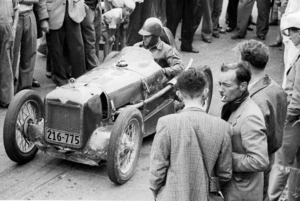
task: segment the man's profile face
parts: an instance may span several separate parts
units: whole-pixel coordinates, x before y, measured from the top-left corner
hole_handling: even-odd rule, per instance
[[[240,90],[240,85],[237,84],[236,78],[236,74],[235,70],[229,70],[226,72],[221,72],[219,80],[219,92],[221,96],[221,101],[224,102],[230,102],[234,100],[239,97],[242,93],[241,88]]]
[[[143,36],[143,42],[145,47],[148,47],[151,41],[152,37],[152,35],[148,35],[150,36]]]

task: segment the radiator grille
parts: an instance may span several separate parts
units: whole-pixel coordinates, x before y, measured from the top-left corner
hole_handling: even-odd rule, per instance
[[[48,128],[52,128],[58,130],[65,131],[67,132],[80,134],[81,132],[81,126],[82,120],[81,122],[82,117],[81,112],[81,107],[78,107],[73,105],[53,103],[51,102],[47,102],[47,120],[46,125]]]

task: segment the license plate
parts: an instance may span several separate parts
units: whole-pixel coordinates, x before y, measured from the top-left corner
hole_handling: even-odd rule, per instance
[[[46,131],[46,139],[48,142],[52,142],[64,144],[76,146],[80,146],[81,144],[81,136],[77,134],[71,133],[69,133],[53,129],[47,128]]]

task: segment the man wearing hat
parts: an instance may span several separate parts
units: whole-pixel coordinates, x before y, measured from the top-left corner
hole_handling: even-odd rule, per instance
[[[285,187],[290,173],[292,174],[289,179],[289,196],[288,200],[300,200],[299,194],[300,192],[300,64],[299,53],[293,65],[287,70],[286,81],[284,89],[288,97],[287,114],[283,137],[283,144],[276,154],[275,163],[270,174],[269,193],[270,200],[278,200]],[[300,50],[300,11],[298,10],[293,12],[288,13],[282,17],[281,26],[284,35],[288,36],[297,49]]]
[[[159,19],[154,17],[150,17],[145,21],[143,27],[138,33],[143,36],[143,41],[135,44],[134,46],[142,47],[150,51],[153,55],[154,59],[162,68],[163,73],[169,78],[172,78],[180,73],[184,68],[183,63],[177,50],[164,42],[160,38],[163,28],[162,23]]]

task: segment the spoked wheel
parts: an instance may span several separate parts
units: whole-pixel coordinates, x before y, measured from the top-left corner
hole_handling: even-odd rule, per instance
[[[112,130],[109,144],[108,148],[107,161],[108,175],[111,181],[117,184],[122,184],[129,180],[133,176],[135,168],[137,164],[142,143],[143,135],[143,121],[141,113],[138,109],[132,107],[128,107],[123,110],[119,115],[113,126]]]
[[[11,160],[16,162],[22,164],[26,163],[32,160],[35,156],[37,152],[37,148],[29,139],[27,131],[29,125],[37,123],[38,119],[43,118],[43,102],[41,98],[36,91],[28,90],[22,90],[14,97],[10,104],[5,118],[3,132],[3,138],[5,150],[8,156]]]
[[[209,90],[207,98],[205,102],[204,106],[206,113],[209,111],[210,106],[212,98],[213,90],[213,79],[211,70],[209,66],[204,66],[202,69],[205,74],[207,79],[208,87]]]

